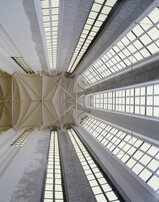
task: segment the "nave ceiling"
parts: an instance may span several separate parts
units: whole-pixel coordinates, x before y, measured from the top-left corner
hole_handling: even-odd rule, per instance
[[[63,74],[59,74],[55,76],[53,76],[46,74],[29,74],[31,75],[19,74],[17,73],[12,76],[5,73],[0,73],[0,108],[1,112],[0,121],[0,128],[4,128],[3,129],[12,127],[16,129],[28,127],[35,127],[47,129],[64,127],[73,124],[76,116],[78,121],[78,117],[84,114],[83,109],[84,105],[83,96],[80,95],[82,94],[74,91],[78,90],[74,88],[74,79],[66,78]]]

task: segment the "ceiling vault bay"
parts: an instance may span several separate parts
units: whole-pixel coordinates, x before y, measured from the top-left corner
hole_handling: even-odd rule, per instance
[[[1,72],[0,77],[0,108],[1,112],[0,121],[0,128],[5,129],[13,127],[16,130],[21,128],[32,127],[36,127],[44,129],[62,128],[70,125],[74,124],[74,118],[78,119],[78,116],[83,113],[83,98],[77,93],[73,91],[76,90],[70,86],[73,86],[74,79],[66,78],[64,74],[60,74],[53,76],[46,74],[32,74],[28,75],[16,73],[11,76],[5,73]]]

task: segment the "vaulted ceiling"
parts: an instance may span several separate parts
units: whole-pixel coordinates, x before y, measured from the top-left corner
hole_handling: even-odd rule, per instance
[[[0,128],[4,128],[3,129],[12,127],[16,129],[28,127],[36,127],[40,128],[49,129],[58,128],[68,126],[74,124],[76,115],[76,119],[83,113],[83,109],[84,103],[83,98],[80,94],[76,94],[73,87],[74,79],[64,77],[63,74],[60,74],[53,76],[46,74],[29,74],[29,75],[17,73],[12,76],[8,74],[1,72],[0,75],[0,113]]]

